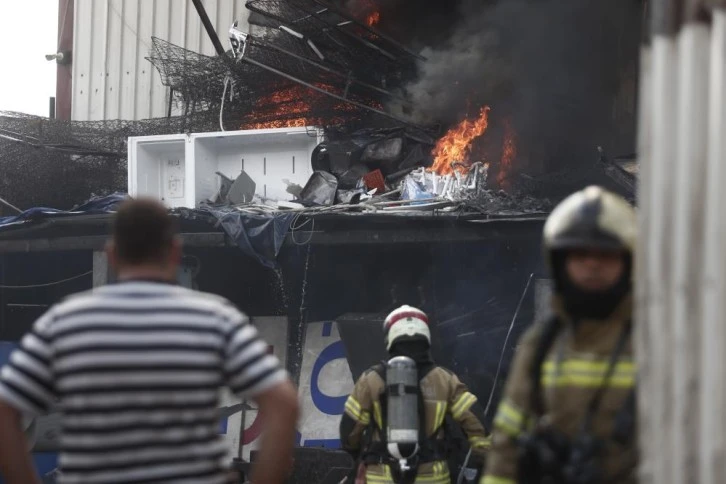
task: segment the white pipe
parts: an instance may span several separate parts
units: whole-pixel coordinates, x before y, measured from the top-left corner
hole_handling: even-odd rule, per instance
[[[647,254],[650,191],[652,187],[649,182],[652,163],[650,152],[651,148],[652,72],[652,58],[650,46],[646,44],[641,50],[640,65],[640,74],[638,134],[637,147],[639,172],[638,195],[639,236],[637,254]],[[649,355],[649,330],[647,326],[648,316],[647,281],[648,269],[646,257],[635,257],[636,282],[635,287],[636,306],[635,345],[636,355]],[[647,451],[652,444],[650,437],[650,420],[647,416],[652,412],[646,405],[646,399],[640,398],[637,401],[639,406],[638,431],[640,447],[647,450],[641,454],[639,469],[639,480],[643,483],[653,483],[653,463],[650,455]],[[650,371],[648,358],[640,358],[638,362],[640,375],[648,375]],[[650,391],[650,379],[641,377],[639,383],[640,389],[646,393]]]
[[[278,27],[282,30],[300,39],[304,39],[304,35],[288,27],[283,25],[283,26]]]
[[[667,290],[670,285],[670,228],[673,205],[672,196],[674,184],[676,141],[676,128],[678,81],[678,52],[675,38],[657,35],[653,40],[652,58],[653,62],[652,136],[651,159],[653,164],[649,179],[642,182],[651,184],[649,191],[648,235],[647,260],[646,292],[648,311],[647,318],[644,322],[648,348],[648,359],[653,358],[653,364],[644,368],[644,380],[648,380],[647,398],[658,401],[643,418],[648,419],[648,439],[661,445],[659,460],[670,462],[675,459],[670,425],[662,425],[669,420],[669,403],[672,396],[672,375],[668,364],[672,350],[670,307]],[[671,484],[671,471],[662,465],[654,465],[651,483]]]
[[[708,136],[708,85],[710,28],[704,23],[688,23],[682,29],[677,38],[679,52],[677,114],[673,121],[677,127],[676,165],[668,172],[674,179],[672,196],[673,205],[670,240],[672,272],[666,300],[671,303],[672,349],[669,364],[672,376],[671,399],[673,405],[671,416],[671,442],[672,454],[670,482],[698,482],[697,454],[699,445],[698,427],[695,423],[693,409],[698,408],[700,363],[694,356],[700,352],[700,335],[698,330],[694,331],[693,322],[700,319],[699,275],[701,251],[695,249],[703,245],[703,190],[707,158]]]
[[[701,371],[701,386],[703,397],[700,402],[700,413],[701,447],[699,453],[699,463],[701,482],[705,484],[714,484],[726,482],[726,470],[724,460],[726,449],[726,439],[724,432],[726,425],[726,392],[724,369],[726,365],[726,326],[724,322],[726,295],[726,266],[724,254],[726,235],[726,223],[724,219],[726,176],[726,85],[726,9],[716,9],[713,16],[710,55],[709,121],[708,164],[708,176],[705,187],[705,242],[703,247],[702,286]]]

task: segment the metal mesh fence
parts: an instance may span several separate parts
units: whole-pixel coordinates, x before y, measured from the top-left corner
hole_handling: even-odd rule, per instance
[[[216,116],[201,112],[192,115],[136,121],[103,121],[71,122],[12,112],[0,111],[0,196],[20,209],[38,206],[66,209],[85,201],[93,195],[103,195],[118,191],[125,191],[127,186],[127,138],[131,136],[154,135],[213,130],[216,122]],[[0,215],[10,215],[15,213],[7,207],[0,205]]]

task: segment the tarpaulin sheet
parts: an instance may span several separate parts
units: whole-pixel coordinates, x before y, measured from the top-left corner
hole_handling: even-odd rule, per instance
[[[96,214],[108,213],[116,210],[117,206],[127,198],[127,195],[122,193],[113,193],[115,194],[101,197],[96,197],[69,211],[43,207],[35,207],[27,210],[18,215],[6,217],[0,217],[0,229],[5,226],[20,224],[35,220],[60,216],[67,217],[65,216]]]
[[[296,215],[291,213],[282,213],[271,215],[256,215],[244,214],[233,210],[217,209],[208,208],[208,211],[214,215],[227,235],[232,238],[243,252],[256,259],[264,266],[273,269],[277,267],[276,259],[291,225]]]

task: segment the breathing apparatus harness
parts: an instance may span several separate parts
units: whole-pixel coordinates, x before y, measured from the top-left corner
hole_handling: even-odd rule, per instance
[[[362,456],[362,461],[367,465],[388,465],[391,471],[394,482],[401,484],[409,484],[414,482],[418,473],[418,468],[420,464],[443,460],[447,460],[448,446],[444,440],[435,438],[439,432],[435,432],[430,437],[426,435],[425,407],[420,385],[421,380],[431,371],[438,367],[432,363],[417,364],[417,379],[418,385],[413,386],[409,385],[404,386],[388,383],[387,372],[390,363],[385,361],[371,368],[384,381],[385,389],[380,398],[381,416],[380,429],[373,418],[368,430],[368,441]],[[391,452],[391,446],[388,440],[388,395],[399,397],[402,391],[410,395],[415,394],[417,400],[418,438],[415,446],[407,450],[413,451],[408,455],[393,456]],[[372,442],[372,432],[377,432],[380,440]]]
[[[602,383],[595,392],[589,403],[578,434],[573,440],[551,428],[535,428],[530,431],[524,428],[528,419],[523,423],[522,433],[518,439],[519,456],[518,463],[518,483],[523,484],[601,484],[608,482],[617,482],[630,472],[630,465],[624,466],[623,471],[606,478],[598,460],[606,442],[592,435],[592,422],[611,380],[620,356],[632,331],[632,325],[629,320],[622,330],[610,358]],[[541,367],[562,326],[556,316],[545,322],[535,353],[530,375],[533,387],[530,404],[536,419],[545,414],[541,382]],[[621,445],[630,445],[634,433],[635,419],[635,388],[633,388],[626,401],[616,417],[612,440]]]

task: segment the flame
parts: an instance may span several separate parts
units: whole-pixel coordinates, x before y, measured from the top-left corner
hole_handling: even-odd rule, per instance
[[[459,163],[463,165],[458,167],[459,171],[466,172],[470,163],[469,157],[472,147],[472,142],[483,134],[486,130],[488,126],[488,120],[489,106],[483,106],[480,111],[479,117],[475,120],[465,119],[456,126],[449,130],[436,144],[432,152],[434,159],[434,163],[430,170],[440,175],[451,174],[454,170],[451,163]]]
[[[241,128],[244,129],[270,129],[279,128],[302,127],[308,126],[308,122],[306,118],[297,118],[295,119],[281,119],[263,122],[253,123],[244,123]]]
[[[505,131],[501,158],[497,180],[500,188],[504,188],[508,185],[507,180],[512,167],[512,163],[517,154],[517,150],[515,142],[516,134],[511,126],[511,122],[507,120],[505,123]]]
[[[257,99],[254,103],[254,107],[238,127],[242,129],[265,129],[316,126],[342,124],[346,121],[342,116],[343,113],[355,111],[356,107],[344,102],[337,103],[330,107],[337,113],[341,113],[341,116],[323,119],[313,116],[315,106],[329,102],[328,98],[323,94],[299,85],[283,87],[272,93]],[[330,86],[317,82],[316,86],[330,91]],[[375,106],[381,110],[383,106]]]
[[[308,121],[306,117],[310,109],[310,104],[305,100],[308,98],[306,90],[301,86],[290,86],[276,91],[271,94],[262,97],[256,100],[254,109],[252,109],[248,120],[244,121],[240,127],[242,129],[265,129],[289,127],[304,127],[308,125]],[[273,119],[265,121],[259,121],[259,113],[265,113],[269,111],[270,106],[276,106],[275,112],[272,113],[264,118],[274,117]]]
[[[368,15],[366,19],[366,23],[368,27],[372,27],[376,25],[380,20],[381,16],[379,11],[373,11]]]

